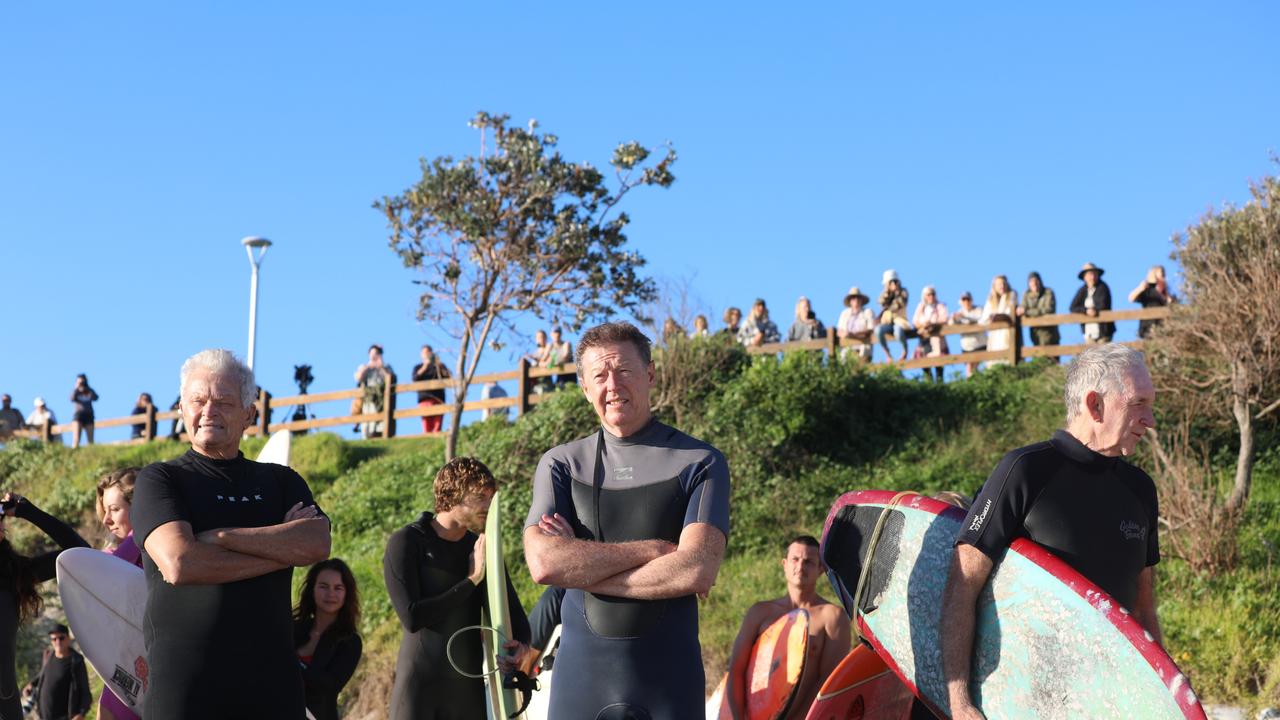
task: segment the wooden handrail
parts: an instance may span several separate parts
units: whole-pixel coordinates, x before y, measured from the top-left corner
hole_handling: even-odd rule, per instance
[[[1067,313],[970,325],[946,324],[937,333],[943,336],[983,334],[996,330],[1014,330],[1013,341],[1008,349],[955,353],[879,363],[905,370],[934,368],[957,364],[989,362],[1015,362],[1038,357],[1058,357],[1078,354],[1090,345],[1031,346],[1022,344],[1022,329],[1103,322],[1165,319],[1171,314],[1168,307],[1104,311],[1093,317],[1083,314]],[[393,383],[385,389],[383,412],[272,422],[272,411],[289,407],[347,400],[363,396],[364,390],[357,388],[275,397],[264,391],[256,402],[262,410],[257,424],[245,431],[248,436],[283,430],[308,430],[370,422],[382,422],[382,438],[394,437],[396,420],[441,416],[454,412],[452,403],[396,408],[396,395],[431,390],[454,390],[455,379],[440,379],[395,384],[393,377]],[[520,415],[549,397],[537,391],[542,379],[577,373],[574,362],[549,368],[533,367],[521,359],[514,370],[475,375],[471,383],[472,388],[491,382],[516,381],[516,392],[508,397],[468,400],[463,405],[464,412],[512,408]],[[747,352],[757,356],[796,351],[834,352],[840,349],[874,344],[871,339],[839,338],[833,327],[824,338],[795,342],[772,343],[746,348]],[[168,437],[157,429],[153,437],[148,437],[148,424],[180,418],[180,411],[170,410],[98,420],[95,427],[104,428],[143,425],[144,437],[123,442],[141,442]],[[71,432],[72,423],[62,423],[43,428],[33,428],[15,432],[16,437],[39,438]],[[1141,339],[1122,343],[1135,348],[1143,347]]]

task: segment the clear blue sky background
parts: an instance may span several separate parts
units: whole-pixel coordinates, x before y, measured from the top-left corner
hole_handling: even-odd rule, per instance
[[[144,389],[166,406],[177,393],[177,370],[184,357],[208,345],[245,351],[250,269],[239,238],[262,234],[275,242],[263,265],[257,364],[261,383],[277,394],[291,393],[293,364],[313,364],[317,390],[346,388],[370,341],[385,344],[390,362],[405,376],[424,341],[448,345],[438,330],[415,322],[412,279],[387,247],[384,223],[370,202],[401,191],[418,177],[418,157],[476,152],[478,135],[464,124],[479,109],[506,113],[560,135],[566,157],[603,164],[620,141],[672,142],[680,153],[674,187],[631,196],[631,239],[658,278],[692,278],[697,297],[711,310],[765,296],[784,331],[797,295],[813,297],[820,318],[831,323],[850,284],[874,293],[884,268],[897,268],[917,301],[921,285],[934,282],[950,306],[963,289],[983,296],[994,273],[1007,273],[1021,291],[1027,271],[1039,269],[1066,305],[1083,261],[1101,263],[1120,303],[1150,264],[1167,259],[1171,236],[1214,206],[1247,199],[1247,180],[1277,171],[1268,156],[1280,147],[1280,90],[1273,80],[1280,6],[1266,2],[1077,4],[1050,9],[1016,2],[990,6],[833,3],[821,5],[657,3],[626,7],[603,4],[222,4],[8,3],[0,18],[0,270],[6,302],[0,325],[0,385],[26,414],[40,394],[66,422],[74,374],[85,371],[100,394],[99,418],[124,414]],[[514,356],[506,351],[489,355],[486,368],[510,368]]]

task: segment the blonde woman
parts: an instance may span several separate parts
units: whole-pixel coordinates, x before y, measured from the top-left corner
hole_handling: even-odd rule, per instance
[[[97,512],[100,520],[109,533],[108,546],[105,551],[138,567],[142,567],[141,554],[133,539],[133,527],[131,521],[131,506],[135,481],[139,468],[126,468],[109,473],[101,478],[97,485]],[[138,716],[110,691],[103,691],[100,697],[98,717],[107,720],[138,720]]]
[[[815,314],[807,297],[801,296],[796,304],[794,321],[790,328],[787,341],[794,342],[818,339],[826,337],[826,329],[822,322],[816,318]]]
[[[998,321],[1012,322],[1018,306],[1018,297],[1005,275],[998,275],[993,278],[990,292],[983,310],[981,322],[985,324]],[[1004,329],[988,330],[987,351],[998,351],[1007,350],[1012,346],[1014,329]],[[988,361],[988,365],[1009,364],[1006,360]]]

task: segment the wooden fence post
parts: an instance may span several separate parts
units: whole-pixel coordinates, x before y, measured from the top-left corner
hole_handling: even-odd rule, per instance
[[[42,424],[40,430],[40,436],[42,441],[49,444],[52,440],[52,424],[47,417]]]
[[[530,408],[529,398],[530,394],[529,361],[525,358],[521,358],[518,364],[517,369],[519,374],[517,380],[518,381],[517,390],[519,401],[517,406],[518,416],[523,416]]]
[[[1022,331],[1021,318],[1015,312],[1011,319],[1013,326],[1013,341],[1011,344],[1011,364],[1016,367],[1022,359]]]
[[[829,362],[835,362],[838,356],[840,344],[839,337],[836,328],[831,327],[827,329],[828,335],[828,344]]]
[[[271,417],[271,410],[270,406],[271,394],[264,389],[259,388],[259,423],[260,435],[264,438],[268,437]]]
[[[151,442],[155,440],[157,426],[156,415],[156,409],[153,403],[147,403],[145,410],[146,417],[142,435],[146,442]]]
[[[396,420],[394,416],[396,405],[396,395],[395,390],[396,376],[391,372],[384,385],[384,407],[382,423],[382,439],[389,439],[395,437],[395,426]]]

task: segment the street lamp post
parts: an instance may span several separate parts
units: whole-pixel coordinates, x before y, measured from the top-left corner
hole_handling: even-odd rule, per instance
[[[254,369],[256,329],[257,300],[260,265],[267,249],[272,243],[269,239],[253,236],[242,238],[242,244],[246,249],[252,268],[249,325],[249,333],[247,357],[247,364],[250,370]]]

